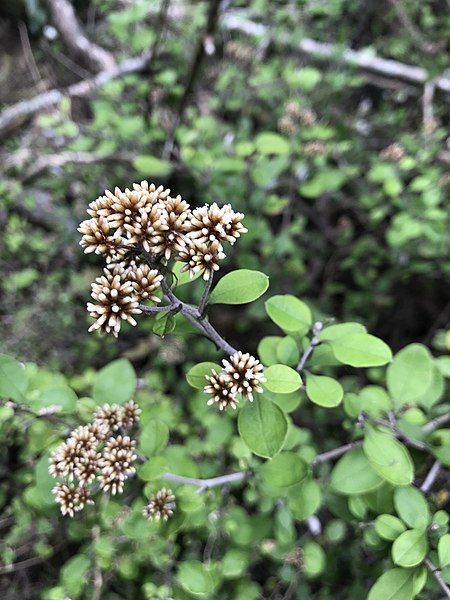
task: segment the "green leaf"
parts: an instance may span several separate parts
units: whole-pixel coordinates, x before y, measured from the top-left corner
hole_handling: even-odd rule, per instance
[[[404,486],[412,483],[414,476],[414,467],[411,458],[407,449],[404,445],[394,438],[391,432],[386,430],[381,430],[368,426],[366,432],[363,448],[366,455],[369,460],[372,467],[379,475],[393,485],[398,486]]]
[[[317,69],[313,67],[304,67],[299,69],[295,73],[295,81],[296,87],[302,88],[305,91],[309,91],[313,89],[320,82],[322,78],[322,73]]]
[[[242,549],[232,548],[225,553],[222,562],[222,573],[225,578],[230,579],[235,579],[240,578],[245,575],[245,572],[248,566],[250,557],[249,552]]]
[[[326,563],[326,556],[324,551],[318,543],[308,539],[303,545],[303,571],[307,577],[314,578],[320,575],[324,570]]]
[[[265,369],[264,374],[266,378],[266,382],[263,383],[264,387],[271,392],[283,394],[284,393],[290,393],[294,392],[300,388],[302,384],[302,380],[298,372],[288,366],[280,364],[275,364]]]
[[[421,563],[425,557],[427,550],[427,542],[425,534],[423,530],[412,529],[404,532],[394,541],[392,548],[392,559],[396,565],[407,568],[413,567]]]
[[[58,385],[49,387],[43,390],[37,399],[29,402],[33,407],[38,410],[45,407],[58,406],[61,412],[73,412],[76,407],[78,398],[75,392],[67,385]]]
[[[280,362],[289,366],[294,367],[298,364],[300,358],[300,354],[298,346],[294,338],[290,336],[286,336],[280,340],[277,347],[276,352],[278,359],[279,360],[275,362]]]
[[[309,468],[306,462],[296,454],[292,452],[281,452],[273,458],[262,465],[260,471],[262,478],[268,485],[282,488],[292,486],[301,482],[308,474]]]
[[[287,504],[293,515],[298,520],[305,520],[314,514],[320,506],[321,502],[321,492],[319,484],[314,479],[307,479],[289,489],[287,493]]]
[[[267,313],[273,322],[286,332],[291,333],[298,333],[303,336],[308,330],[312,323],[312,317],[311,312],[308,306],[300,300],[294,296],[286,294],[287,295],[277,295],[272,297],[266,301],[265,305]]]
[[[140,454],[149,457],[159,454],[166,445],[169,437],[169,430],[167,425],[161,421],[153,420],[145,424],[140,434],[140,440],[138,448]]]
[[[94,399],[98,404],[107,403],[112,403],[123,404],[132,398],[136,388],[136,375],[133,367],[127,359],[117,359],[100,370],[95,377],[92,394]]]
[[[209,300],[209,304],[243,304],[251,302],[263,295],[268,288],[269,284],[269,278],[264,273],[257,271],[245,269],[240,269],[229,273],[221,278],[211,293]]]
[[[87,555],[82,554],[78,554],[65,563],[61,570],[61,581],[66,595],[73,597],[78,597],[87,583],[88,581],[87,574],[91,566],[91,562]]]
[[[381,366],[391,361],[392,355],[390,348],[380,339],[372,335],[365,333],[354,333],[339,338],[329,342],[336,358],[344,364],[356,367],[360,367]]]
[[[435,363],[442,375],[447,378],[450,378],[450,356],[442,356],[435,359]]]
[[[345,323],[327,326],[319,332],[318,337],[320,341],[330,341],[337,340],[341,338],[349,336],[356,333],[366,333],[366,328],[362,325],[358,323],[348,322],[350,323]]]
[[[258,347],[258,355],[262,363],[268,366],[275,364],[279,362],[277,351],[279,343],[283,338],[280,336],[266,336],[259,342]]]
[[[344,393],[343,389],[340,383],[331,377],[308,374],[306,382],[306,394],[311,401],[320,406],[327,407],[335,407],[340,403],[343,397]]]
[[[347,179],[347,175],[343,171],[338,169],[329,168],[320,171],[310,180],[300,185],[299,189],[302,195],[308,198],[313,198],[318,197],[327,192],[335,191],[342,187]]]
[[[179,563],[176,577],[178,582],[185,591],[197,597],[209,597],[214,588],[214,581],[211,574],[207,568],[199,561],[192,560]]]
[[[397,408],[409,403],[413,403],[421,397],[432,384],[433,372],[433,359],[428,349],[424,346],[420,344],[410,344],[398,352],[389,366],[387,370],[387,386]]]
[[[413,600],[414,594],[414,570],[399,568],[394,568],[382,574],[377,580],[374,585],[370,590],[366,600]]]
[[[216,373],[220,373],[222,371],[222,367],[218,364],[213,362],[203,362],[195,365],[187,372],[186,377],[189,384],[193,387],[197,389],[202,389],[207,385],[206,376],[211,375],[211,371],[214,369]]]
[[[400,534],[404,532],[406,528],[403,522],[398,518],[393,515],[387,514],[382,514],[377,517],[375,521],[375,529],[379,536],[383,539],[390,541],[394,541]]]
[[[287,155],[290,151],[289,142],[279,134],[270,132],[261,132],[256,136],[255,141],[256,151],[261,154],[266,155]]]
[[[0,354],[0,396],[18,400],[22,399],[25,390],[27,385],[27,379],[24,368],[22,367],[20,363],[11,357],[4,354]]]
[[[362,494],[373,490],[380,486],[383,480],[379,476],[372,468],[361,447],[347,453],[338,461],[333,470],[331,476],[331,485],[336,491],[346,495],[358,494]]]
[[[450,534],[446,533],[439,540],[438,545],[438,549],[439,565],[442,570],[445,567],[450,564]]]
[[[397,488],[394,493],[394,505],[398,515],[409,527],[416,529],[425,529],[430,522],[430,514],[427,502],[423,494],[416,487],[408,486],[409,487]]]
[[[172,170],[171,162],[147,155],[142,155],[135,158],[133,162],[134,169],[141,175],[144,175],[147,179],[151,180],[159,176],[163,177],[169,174]]]
[[[257,401],[246,403],[239,413],[238,420],[238,427],[239,433],[247,447],[255,454],[269,459],[280,451],[286,438],[288,425],[286,417],[282,410],[273,402],[261,396]]]

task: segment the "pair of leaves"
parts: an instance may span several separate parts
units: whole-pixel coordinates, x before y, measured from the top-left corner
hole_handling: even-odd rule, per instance
[[[392,360],[392,352],[385,342],[375,336],[367,333],[362,325],[355,323],[346,323],[330,326],[324,329],[319,335],[320,340],[329,344],[335,357],[342,363],[354,367],[364,367],[381,366],[388,363]]]

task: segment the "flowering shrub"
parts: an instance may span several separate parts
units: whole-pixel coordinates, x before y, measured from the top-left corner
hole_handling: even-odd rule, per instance
[[[449,411],[444,380],[450,376],[449,357],[434,358],[423,344],[410,344],[393,356],[389,347],[358,322],[336,323],[291,294],[273,295],[265,299],[265,313],[278,334],[262,335],[255,357],[244,348],[234,348],[208,318],[209,306],[249,304],[267,293],[268,279],[262,272],[244,269],[229,272],[213,284],[228,242],[232,246],[245,231],[242,214],[219,204],[192,209],[180,196],[172,198],[169,191],[143,181],[131,190],[108,192],[89,205],[90,219],[80,225],[83,249],[105,257],[104,275],[94,280],[88,312],[95,321],[89,330],[118,336],[124,323],[135,326],[151,319],[154,333],[164,337],[171,333],[199,334],[215,344],[215,355],[205,346],[205,361],[194,364],[186,355],[188,387],[179,381],[179,407],[164,397],[161,382],[155,398],[151,374],[138,381],[130,362],[121,358],[76,385],[83,391],[92,386],[89,396],[79,399],[67,382],[42,383],[33,365],[22,366],[10,357],[1,356],[0,394],[6,399],[3,420],[33,415],[44,432],[34,446],[40,457],[36,464],[35,479],[27,489],[26,504],[36,512],[56,500],[63,515],[71,517],[68,532],[80,543],[87,544],[85,522],[96,532],[91,544],[95,562],[78,555],[64,568],[60,584],[48,598],[89,596],[91,585],[86,574],[137,578],[137,567],[151,565],[152,575],[141,587],[147,598],[270,598],[313,597],[317,578],[332,582],[337,565],[333,556],[335,544],[356,540],[346,567],[355,571],[345,597],[375,600],[450,597],[450,536],[448,532],[447,491],[433,492],[439,481],[445,481],[450,460]],[[254,569],[262,565],[270,572],[279,564],[279,573],[261,579]],[[197,304],[184,299],[190,282],[198,293]],[[127,562],[126,551],[121,542],[134,549],[133,563]],[[366,569],[367,557],[376,564]]]

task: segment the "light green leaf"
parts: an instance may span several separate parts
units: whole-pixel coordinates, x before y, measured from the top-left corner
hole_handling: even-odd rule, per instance
[[[339,338],[329,342],[336,358],[344,364],[356,367],[360,367],[381,366],[391,361],[392,355],[390,348],[383,341],[376,337],[366,333],[354,333]]]
[[[377,517],[375,521],[375,529],[379,536],[383,539],[390,541],[394,541],[400,534],[404,532],[406,528],[403,522],[398,518],[393,515],[387,514],[382,514]]]
[[[447,378],[450,378],[450,356],[442,356],[435,359],[435,363],[442,375]]]
[[[374,585],[370,590],[366,600],[413,600],[414,594],[414,570],[410,569],[394,568],[382,574],[377,580]]]
[[[278,359],[278,361],[289,366],[294,367],[298,364],[300,358],[300,354],[298,346],[294,338],[290,336],[286,336],[279,341],[276,351]]]
[[[308,198],[313,198],[318,197],[327,192],[335,191],[342,187],[347,179],[347,175],[341,170],[332,168],[328,168],[320,171],[310,180],[300,185],[299,189],[302,195]]]
[[[17,400],[23,399],[22,398],[27,385],[27,378],[25,372],[25,370],[18,361],[9,356],[4,354],[0,354],[0,397],[5,397]]]
[[[287,504],[293,515],[298,520],[305,520],[314,514],[320,506],[321,502],[321,491],[317,482],[312,479],[308,479],[288,489],[287,495]]]
[[[218,373],[222,372],[222,368],[219,364],[212,362],[203,362],[195,365],[187,372],[186,377],[189,384],[193,387],[197,389],[203,389],[207,385],[206,376],[211,374],[213,369]]]
[[[330,325],[326,327],[319,332],[318,336],[319,340],[324,341],[330,341],[337,340],[341,338],[349,336],[356,333],[366,333],[366,328],[362,325],[358,323],[349,322],[340,324]]]
[[[263,295],[268,288],[269,284],[269,278],[264,273],[257,271],[245,269],[240,269],[229,273],[221,278],[211,293],[209,300],[209,304],[242,304],[251,302]]]
[[[141,175],[145,176],[147,179],[151,180],[159,176],[163,177],[169,174],[172,170],[172,166],[170,162],[153,156],[146,155],[142,155],[135,158],[133,162],[133,165],[136,171]]]
[[[266,382],[263,383],[264,387],[271,392],[283,394],[284,393],[290,393],[294,392],[300,388],[302,384],[302,380],[298,372],[288,366],[280,364],[275,364],[265,369],[264,374],[266,378]]]
[[[256,401],[246,403],[239,413],[238,420],[238,427],[239,433],[247,447],[255,454],[269,459],[280,451],[286,438],[288,425],[286,417],[282,410],[273,402],[263,397],[259,397]]]
[[[421,563],[425,557],[427,550],[427,542],[425,534],[423,530],[412,529],[404,532],[394,541],[392,548],[392,558],[395,564],[402,567],[409,568],[413,567]]]
[[[416,529],[425,529],[430,522],[430,514],[427,501],[421,492],[416,487],[409,486],[405,487],[397,488],[394,493],[394,505],[398,515],[409,527]]]
[[[450,534],[446,533],[439,540],[438,545],[438,549],[439,565],[442,570],[445,567],[450,564]]]
[[[292,452],[281,452],[261,466],[260,471],[262,478],[268,485],[281,488],[292,486],[301,482],[308,474],[309,468],[306,462],[296,454]]]
[[[262,339],[258,345],[258,354],[260,359],[262,363],[268,366],[275,364],[279,362],[277,351],[279,343],[283,338],[280,336],[267,336]]]
[[[265,155],[270,155],[274,154],[279,155],[287,155],[290,151],[289,142],[279,134],[270,132],[260,132],[255,139],[255,146],[258,153]]]
[[[198,561],[192,560],[179,563],[176,578],[183,589],[196,597],[209,597],[215,586],[213,578],[207,567]]]
[[[391,432],[386,430],[381,430],[368,426],[366,432],[363,448],[366,455],[369,460],[372,467],[379,475],[393,485],[398,486],[404,486],[412,483],[414,476],[414,467],[411,458],[407,449],[404,445],[394,438]]]
[[[303,336],[308,330],[312,323],[312,317],[311,312],[308,306],[300,300],[294,296],[286,294],[287,295],[277,295],[270,298],[265,302],[266,311],[272,321],[285,331],[293,333],[296,332]]]
[[[420,344],[410,344],[398,352],[389,366],[387,370],[387,386],[397,408],[409,403],[413,403],[423,395],[432,383],[433,375],[433,359],[428,349],[424,346]]]
[[[331,480],[332,487],[338,492],[346,495],[361,494],[372,491],[381,485],[383,481],[381,477],[373,470],[366,456],[361,448],[357,448],[344,455],[337,463],[332,471]]]
[[[145,424],[140,434],[140,438],[138,449],[140,454],[149,457],[159,454],[166,445],[169,437],[169,431],[168,427],[164,422],[157,420],[152,420]]]
[[[303,571],[307,577],[314,578],[320,575],[324,570],[326,563],[326,556],[324,551],[318,543],[308,539],[303,545]]]
[[[308,374],[306,382],[306,393],[309,399],[316,404],[325,407],[335,407],[340,403],[343,397],[344,393],[343,389],[340,383],[331,377]]]
[[[123,404],[132,398],[136,388],[136,375],[133,367],[127,359],[117,359],[100,370],[95,377],[92,394],[94,399],[98,404],[107,403],[112,403]]]
[[[37,410],[45,407],[58,406],[61,412],[71,412],[75,410],[78,398],[74,391],[68,385],[58,385],[49,387],[43,390],[42,391],[37,399],[29,402]]]
[[[66,594],[72,597],[78,597],[85,586],[88,582],[87,574],[91,566],[91,562],[87,555],[82,554],[78,554],[65,563],[61,570],[61,580]]]

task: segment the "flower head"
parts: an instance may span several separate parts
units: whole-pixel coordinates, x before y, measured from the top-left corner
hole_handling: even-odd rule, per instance
[[[212,396],[207,403],[209,405],[218,404],[220,410],[222,411],[229,407],[236,409],[237,405],[239,401],[233,391],[233,382],[227,373],[217,373],[213,368],[210,376],[205,376],[208,383],[204,388],[204,392]]]
[[[188,271],[191,278],[198,272],[202,274],[204,279],[207,280],[211,277],[213,273],[219,269],[219,261],[225,257],[222,246],[218,241],[214,241],[208,244],[199,242],[195,240],[189,240],[188,245],[178,254],[178,260],[187,264],[181,270],[181,272]]]
[[[137,457],[134,452],[135,442],[131,440],[128,436],[115,438],[110,438],[107,443],[103,451],[103,456],[100,461],[101,473],[98,477],[101,489],[105,492],[110,491],[114,495],[117,493],[122,493],[124,483],[128,477],[135,473],[135,469],[133,464]]]
[[[144,516],[150,519],[161,520],[167,521],[176,508],[175,497],[170,489],[163,488],[151,496],[147,505],[143,511]]]
[[[107,263],[120,261],[125,255],[127,250],[126,245],[126,241],[112,229],[106,218],[100,216],[97,218],[93,218],[83,221],[78,228],[78,232],[82,233],[82,238],[79,245],[84,248],[85,253],[105,254]]]
[[[139,407],[133,400],[129,400],[123,407],[122,426],[126,429],[132,429],[138,422],[140,418],[141,409]]]
[[[96,279],[92,286],[92,298],[98,303],[96,304],[89,302],[87,308],[91,316],[96,319],[95,323],[89,328],[89,331],[100,329],[117,336],[120,329],[122,320],[127,321],[133,326],[137,323],[132,315],[141,313],[132,283],[125,279],[125,273],[123,268],[117,266],[112,269],[104,269],[104,275]]]
[[[135,268],[130,270],[130,277],[136,296],[139,301],[147,300],[151,300],[154,302],[161,302],[160,298],[153,293],[156,290],[160,287],[163,276],[155,269],[151,269],[147,264],[143,264]]]
[[[72,484],[66,485],[68,484],[58,483],[52,490],[56,501],[60,506],[61,514],[73,517],[75,512],[82,510],[86,504],[94,504],[87,489],[82,486],[76,486]]]
[[[105,404],[95,410],[93,417],[93,421],[92,425],[100,428],[107,433],[110,433],[118,430],[123,424],[123,407],[117,404]]]
[[[266,380],[263,374],[263,365],[254,357],[247,353],[244,354],[240,351],[229,357],[229,360],[223,359],[224,371],[226,375],[232,383],[232,389],[233,393],[243,393],[251,402],[253,399],[253,392],[262,392],[263,390],[260,384]]]

